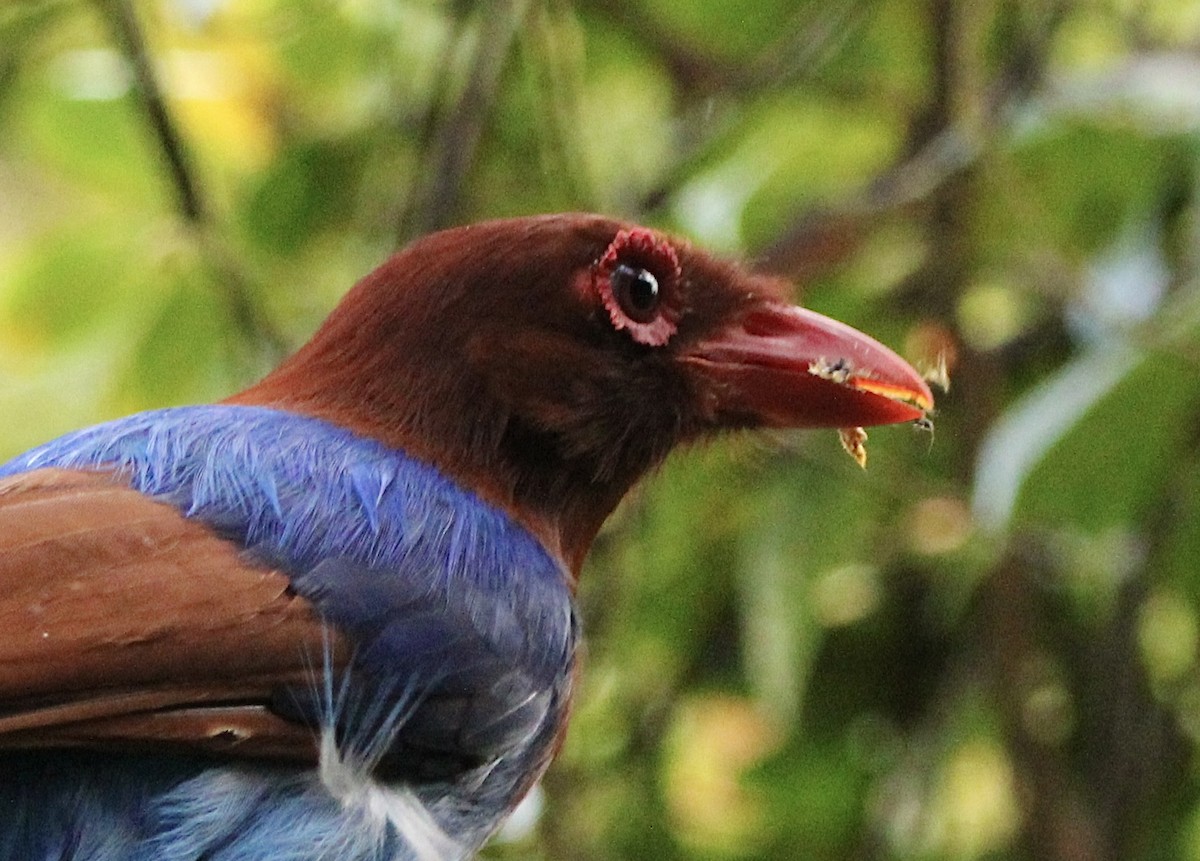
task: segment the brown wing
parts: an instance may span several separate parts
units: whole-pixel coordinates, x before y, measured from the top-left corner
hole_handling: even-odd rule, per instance
[[[239,546],[184,518],[176,508],[149,498],[101,473],[44,469],[0,480],[0,747],[165,745],[235,752],[246,755],[312,759],[312,730],[279,718],[267,708],[271,693],[286,684],[308,684],[321,671],[330,636],[308,603],[290,594],[286,575],[247,561]]]

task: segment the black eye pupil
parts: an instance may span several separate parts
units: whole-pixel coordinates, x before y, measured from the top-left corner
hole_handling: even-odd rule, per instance
[[[611,280],[614,294],[623,311],[636,322],[643,323],[651,322],[656,315],[660,300],[660,290],[658,282],[654,275],[646,269],[633,267],[626,264],[619,264],[612,272]]]

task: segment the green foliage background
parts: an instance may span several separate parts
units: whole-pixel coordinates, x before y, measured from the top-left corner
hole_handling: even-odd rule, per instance
[[[0,457],[72,428],[138,409],[218,398],[249,382],[306,337],[351,283],[410,237],[451,223],[546,210],[597,209],[660,226],[792,278],[806,304],[867,330],[920,363],[945,355],[954,385],[940,400],[934,437],[903,427],[872,431],[870,469],[862,474],[828,433],[734,440],[679,455],[618,512],[594,550],[580,596],[591,642],[574,725],[531,829],[514,829],[484,853],[491,859],[1070,859],[1200,859],[1200,618],[1200,194],[1200,4],[1194,0],[498,0],[486,3],[403,0],[11,0],[0,7]]]

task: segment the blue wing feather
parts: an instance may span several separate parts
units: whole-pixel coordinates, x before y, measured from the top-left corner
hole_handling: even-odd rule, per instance
[[[262,408],[217,405],[148,412],[73,433],[17,457],[0,468],[0,477],[42,467],[118,470],[139,491],[171,503],[299,579],[329,560],[344,560],[360,570],[380,573],[330,585],[322,594],[323,610],[352,628],[357,621],[351,607],[364,605],[355,590],[371,589],[370,603],[403,603],[422,593],[465,607],[482,631],[496,624],[496,607],[507,609],[538,635],[526,658],[547,668],[559,668],[569,649],[569,599],[564,571],[525,530],[499,511],[445,478],[431,466],[320,420]]]
[[[565,709],[576,640],[576,623],[564,571],[536,540],[510,518],[420,461],[320,420],[263,408],[221,405],[178,408],[145,413],[69,434],[0,466],[0,477],[43,467],[114,470],[138,490],[175,506],[289,575],[294,589],[356,645],[355,661],[334,705],[309,692],[284,691],[279,698],[281,711],[320,726],[337,720],[339,739],[348,750],[369,751],[395,779],[409,783],[443,829],[469,847],[482,840],[543,765]],[[314,801],[312,780],[285,771],[275,772],[268,793],[242,769],[191,770],[176,768],[170,793],[153,784],[145,791],[158,801],[126,808],[163,813],[216,809],[208,796],[219,777],[238,790],[258,826],[243,825],[245,841],[223,830],[231,844],[205,858],[318,857],[312,854],[242,852],[267,840],[267,824],[286,810],[329,828],[343,806]],[[223,818],[214,813],[177,833],[172,851],[201,844],[205,823]],[[381,838],[339,858],[408,857]],[[167,858],[166,828],[158,826],[134,840],[142,847],[153,841]],[[101,851],[46,855],[67,858],[123,858],[141,855]],[[13,790],[11,772],[0,780]],[[0,814],[0,830],[12,824]]]

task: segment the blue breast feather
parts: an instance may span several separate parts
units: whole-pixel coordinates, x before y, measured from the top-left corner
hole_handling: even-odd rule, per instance
[[[342,721],[340,744],[372,766],[386,759],[396,780],[412,785],[441,827],[470,845],[482,839],[525,784],[525,773],[542,763],[564,709],[576,641],[574,613],[563,570],[530,535],[508,517],[414,458],[325,422],[265,408],[219,405],[156,410],[69,434],[0,466],[0,476],[46,467],[113,470],[139,491],[171,504],[244,547],[253,557],[286,571],[294,589],[355,644],[354,664],[332,694],[289,691],[278,706],[302,720]],[[345,857],[407,857],[391,836],[371,844],[379,854],[354,854],[341,844]],[[287,804],[307,806],[307,818],[319,821],[310,785]],[[172,809],[205,804],[205,798],[178,798],[180,783],[173,784]],[[206,858],[258,857],[234,852],[235,839],[226,853],[209,841]],[[220,785],[259,784],[237,771]],[[10,773],[45,767],[35,756]],[[16,789],[0,776],[0,801]],[[269,794],[279,805],[285,792],[277,785]],[[100,852],[96,858],[141,857]],[[182,845],[195,849],[197,837],[190,834]],[[201,780],[185,767],[187,785]],[[54,784],[41,776],[42,792]]]

